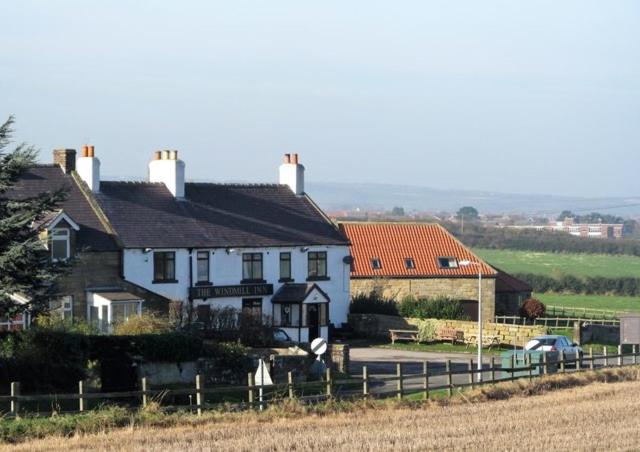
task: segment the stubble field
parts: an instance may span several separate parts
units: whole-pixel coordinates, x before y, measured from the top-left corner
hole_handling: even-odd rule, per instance
[[[45,439],[16,446],[15,450],[101,450],[169,451],[176,450],[255,451],[362,450],[638,450],[640,446],[640,381],[615,383],[594,383],[588,386],[561,390],[531,397],[516,397],[508,400],[477,403],[463,403],[446,406],[431,404],[420,407],[395,407],[364,409],[359,411],[318,416],[272,416],[248,415],[229,420],[169,428],[131,428],[82,437]]]

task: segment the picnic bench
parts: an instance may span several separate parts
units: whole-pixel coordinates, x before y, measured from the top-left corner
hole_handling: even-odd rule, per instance
[[[450,341],[453,346],[457,342],[464,343],[464,332],[453,328],[444,328],[439,330],[436,334],[436,339],[443,341]]]
[[[418,330],[409,330],[393,329],[389,329],[389,332],[392,344],[394,344],[396,340],[407,340],[412,341],[419,342],[418,335]]]
[[[494,346],[499,347],[500,343],[499,336],[489,335],[482,335],[482,346],[490,349]],[[478,341],[477,335],[469,335],[465,340],[466,348],[469,348],[470,345],[477,345]]]

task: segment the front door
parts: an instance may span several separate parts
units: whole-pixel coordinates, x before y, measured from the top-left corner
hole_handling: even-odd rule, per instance
[[[308,304],[307,307],[308,320],[309,336],[309,342],[320,336],[320,328],[319,309],[318,304]]]

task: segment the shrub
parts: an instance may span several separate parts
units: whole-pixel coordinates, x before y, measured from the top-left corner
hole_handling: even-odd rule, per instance
[[[167,333],[173,330],[173,326],[168,319],[153,313],[146,313],[142,315],[130,317],[127,321],[115,325],[114,330],[114,335],[129,335],[156,334]]]
[[[437,319],[464,320],[468,319],[464,312],[462,304],[457,300],[445,296],[441,296],[434,298],[416,298],[412,296],[407,296],[402,301],[399,306],[398,310],[401,316],[406,317],[424,319]]]
[[[355,314],[378,314],[398,316],[399,315],[397,303],[394,299],[384,297],[375,291],[368,294],[361,293],[352,297],[350,305],[350,313]]]
[[[432,319],[425,320],[421,320],[417,322],[418,332],[418,342],[429,342],[433,340],[436,336],[441,324],[438,320]]]
[[[73,334],[90,335],[99,333],[98,327],[83,320],[72,319],[74,320],[64,319],[58,315],[42,314],[36,317],[32,329],[36,329],[42,331],[50,331],[65,332]]]
[[[523,304],[520,309],[520,313],[521,317],[525,317],[529,320],[533,320],[540,317],[543,317],[546,311],[546,307],[542,302],[537,299],[532,298],[526,300]]]

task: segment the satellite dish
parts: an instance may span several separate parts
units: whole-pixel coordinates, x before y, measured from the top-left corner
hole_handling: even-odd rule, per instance
[[[315,339],[314,339],[311,344],[311,351],[315,354],[319,356],[324,354],[327,350],[327,343],[325,339],[320,337]]]

